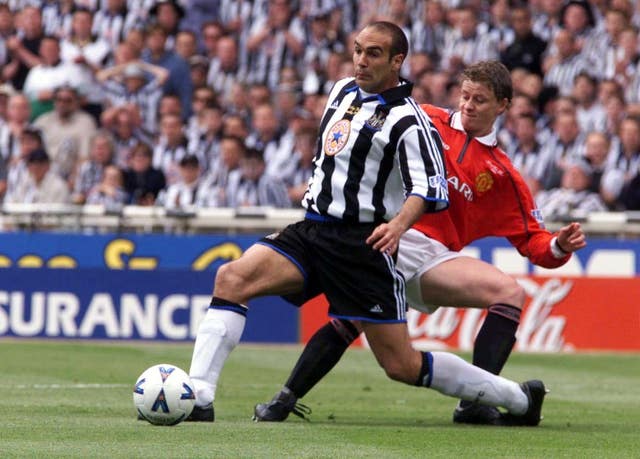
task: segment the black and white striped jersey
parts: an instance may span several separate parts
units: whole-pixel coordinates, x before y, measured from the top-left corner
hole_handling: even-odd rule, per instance
[[[313,174],[302,204],[309,211],[351,222],[369,222],[388,221],[396,215],[409,195],[418,195],[427,201],[427,212],[440,211],[448,206],[447,184],[440,137],[430,120],[411,97],[412,84],[404,80],[399,86],[375,95],[363,94],[352,77],[337,82],[330,94],[321,123]]]

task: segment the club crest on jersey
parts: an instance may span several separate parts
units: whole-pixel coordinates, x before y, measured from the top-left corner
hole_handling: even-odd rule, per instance
[[[324,150],[326,155],[331,156],[335,155],[343,149],[348,140],[350,132],[350,120],[343,119],[338,121],[330,128],[325,141]]]
[[[384,113],[374,113],[365,123],[365,125],[373,129],[374,130],[380,130],[386,120],[386,114]]]
[[[487,191],[492,188],[494,181],[493,176],[489,172],[485,171],[476,176],[475,183],[476,189],[479,193],[483,193]]]

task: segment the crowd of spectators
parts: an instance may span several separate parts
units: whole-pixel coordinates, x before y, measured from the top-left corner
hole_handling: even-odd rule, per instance
[[[218,0],[0,0],[0,200],[7,203],[86,203],[117,207],[125,204],[161,205],[173,210],[187,207],[298,206],[312,170],[317,131],[328,92],[335,81],[352,74],[353,34],[372,20],[389,20],[404,28],[411,49],[401,75],[415,83],[413,95],[417,101],[456,109],[459,94],[458,73],[469,63],[498,58],[512,71],[515,93],[510,110],[499,121],[497,136],[501,146],[524,176],[547,219],[573,211],[640,210],[640,2],[627,0]]]

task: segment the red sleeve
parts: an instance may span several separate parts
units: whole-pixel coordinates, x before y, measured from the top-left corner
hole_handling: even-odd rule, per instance
[[[542,217],[540,212],[536,207],[535,202],[527,185],[524,181],[521,176],[509,163],[508,169],[512,179],[516,192],[516,197],[519,201],[520,211],[523,217],[524,229],[506,237],[520,254],[530,259],[532,263],[549,269],[556,268],[565,264],[571,256],[571,253],[562,258],[556,258],[551,251],[551,240],[556,236],[545,229]]]

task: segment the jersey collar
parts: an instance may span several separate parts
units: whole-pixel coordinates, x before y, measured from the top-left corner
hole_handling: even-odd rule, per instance
[[[491,147],[497,146],[497,134],[495,126],[494,126],[489,134],[481,137],[475,137],[476,140],[482,144]],[[461,113],[458,111],[453,113],[451,117],[450,125],[455,129],[464,132],[461,120]]]
[[[368,102],[373,100],[377,100],[383,104],[391,104],[397,101],[411,96],[411,94],[413,87],[413,83],[403,78],[401,78],[398,86],[386,90],[379,94],[374,94],[368,97],[363,98],[363,102]],[[346,93],[358,90],[359,94],[363,91],[356,85],[347,89]]]

